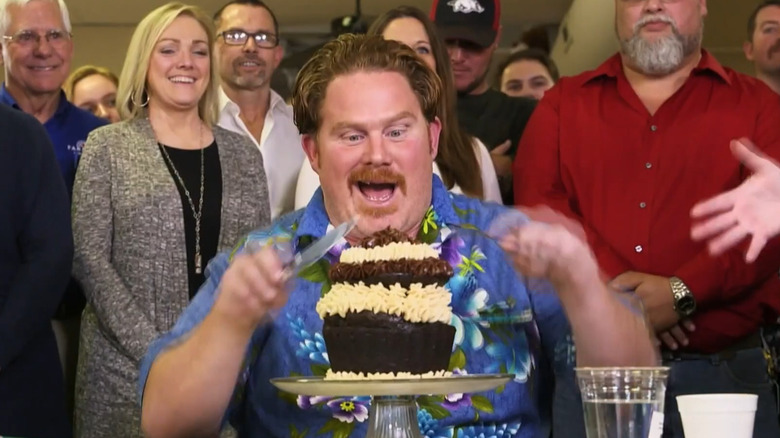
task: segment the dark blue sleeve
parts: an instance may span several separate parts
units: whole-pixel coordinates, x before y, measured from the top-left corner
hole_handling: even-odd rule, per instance
[[[17,158],[7,162],[3,171],[14,172],[15,187],[5,187],[1,190],[16,190],[14,205],[0,207],[14,209],[19,218],[18,223],[22,224],[14,237],[21,262],[18,266],[8,286],[5,303],[0,310],[0,368],[5,367],[19,355],[29,341],[48,325],[69,281],[73,256],[73,246],[68,195],[49,139],[44,129],[35,119],[20,112],[4,111],[0,115],[4,120],[0,129],[6,160],[9,156]]]

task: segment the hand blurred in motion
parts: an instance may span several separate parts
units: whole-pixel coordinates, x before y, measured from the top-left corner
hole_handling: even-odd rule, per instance
[[[505,234],[500,240],[500,245],[511,259],[517,271],[528,277],[545,277],[556,286],[571,286],[582,281],[590,281],[598,278],[598,268],[594,257],[584,240],[561,223],[545,223],[533,221],[520,226]]]
[[[714,255],[722,254],[750,235],[750,244],[746,254],[746,262],[752,262],[757,258],[767,241],[780,233],[780,165],[760,152],[750,140],[744,138],[730,142],[734,155],[754,174],[734,189],[697,204],[692,210],[691,214],[694,219],[703,220],[692,227],[691,236],[694,240],[708,240],[709,251]]]
[[[253,252],[236,255],[230,266],[224,275],[220,284],[219,294],[214,305],[214,311],[222,315],[226,321],[233,323],[237,329],[252,332],[272,312],[281,308],[286,303],[288,296],[288,289],[287,285],[288,275],[282,261],[274,248],[269,246]]]

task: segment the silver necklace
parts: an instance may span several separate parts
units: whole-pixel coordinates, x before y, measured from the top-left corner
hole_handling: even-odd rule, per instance
[[[201,125],[199,132],[200,160],[200,190],[199,205],[197,211],[189,192],[168,153],[165,146],[161,144],[161,148],[164,156],[171,168],[178,182],[182,187],[191,209],[195,220],[195,235],[196,239],[195,248],[195,273],[200,275],[202,268],[200,246],[200,232],[201,218],[203,210],[205,174],[204,169],[204,147],[202,147],[202,134],[203,130]]]

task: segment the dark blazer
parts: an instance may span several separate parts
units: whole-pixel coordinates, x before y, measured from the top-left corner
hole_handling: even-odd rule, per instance
[[[63,380],[56,344],[50,321],[69,281],[73,254],[69,199],[51,144],[44,129],[36,119],[20,111],[0,104],[0,435],[42,438],[71,436],[70,427],[66,414]]]

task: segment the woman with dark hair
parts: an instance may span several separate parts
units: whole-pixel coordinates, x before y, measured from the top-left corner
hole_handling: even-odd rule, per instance
[[[510,54],[497,68],[498,75],[495,82],[499,87],[501,92],[510,96],[521,97],[528,97],[540,100],[546,91],[553,87],[559,78],[558,70],[553,60],[543,51],[539,49],[526,49]]]
[[[434,165],[434,171],[451,191],[486,200],[501,203],[502,201],[495,171],[487,148],[477,139],[468,135],[458,124],[456,106],[456,93],[450,64],[445,45],[436,33],[434,25],[423,11],[411,6],[402,6],[386,12],[376,19],[368,30],[368,35],[381,35],[385,38],[403,43],[415,50],[421,58],[441,79],[444,93],[440,100],[438,116],[442,123],[442,130],[438,153]],[[319,184],[318,178],[306,160],[301,170],[296,191],[296,208],[305,207]],[[480,172],[473,172],[478,168]]]

